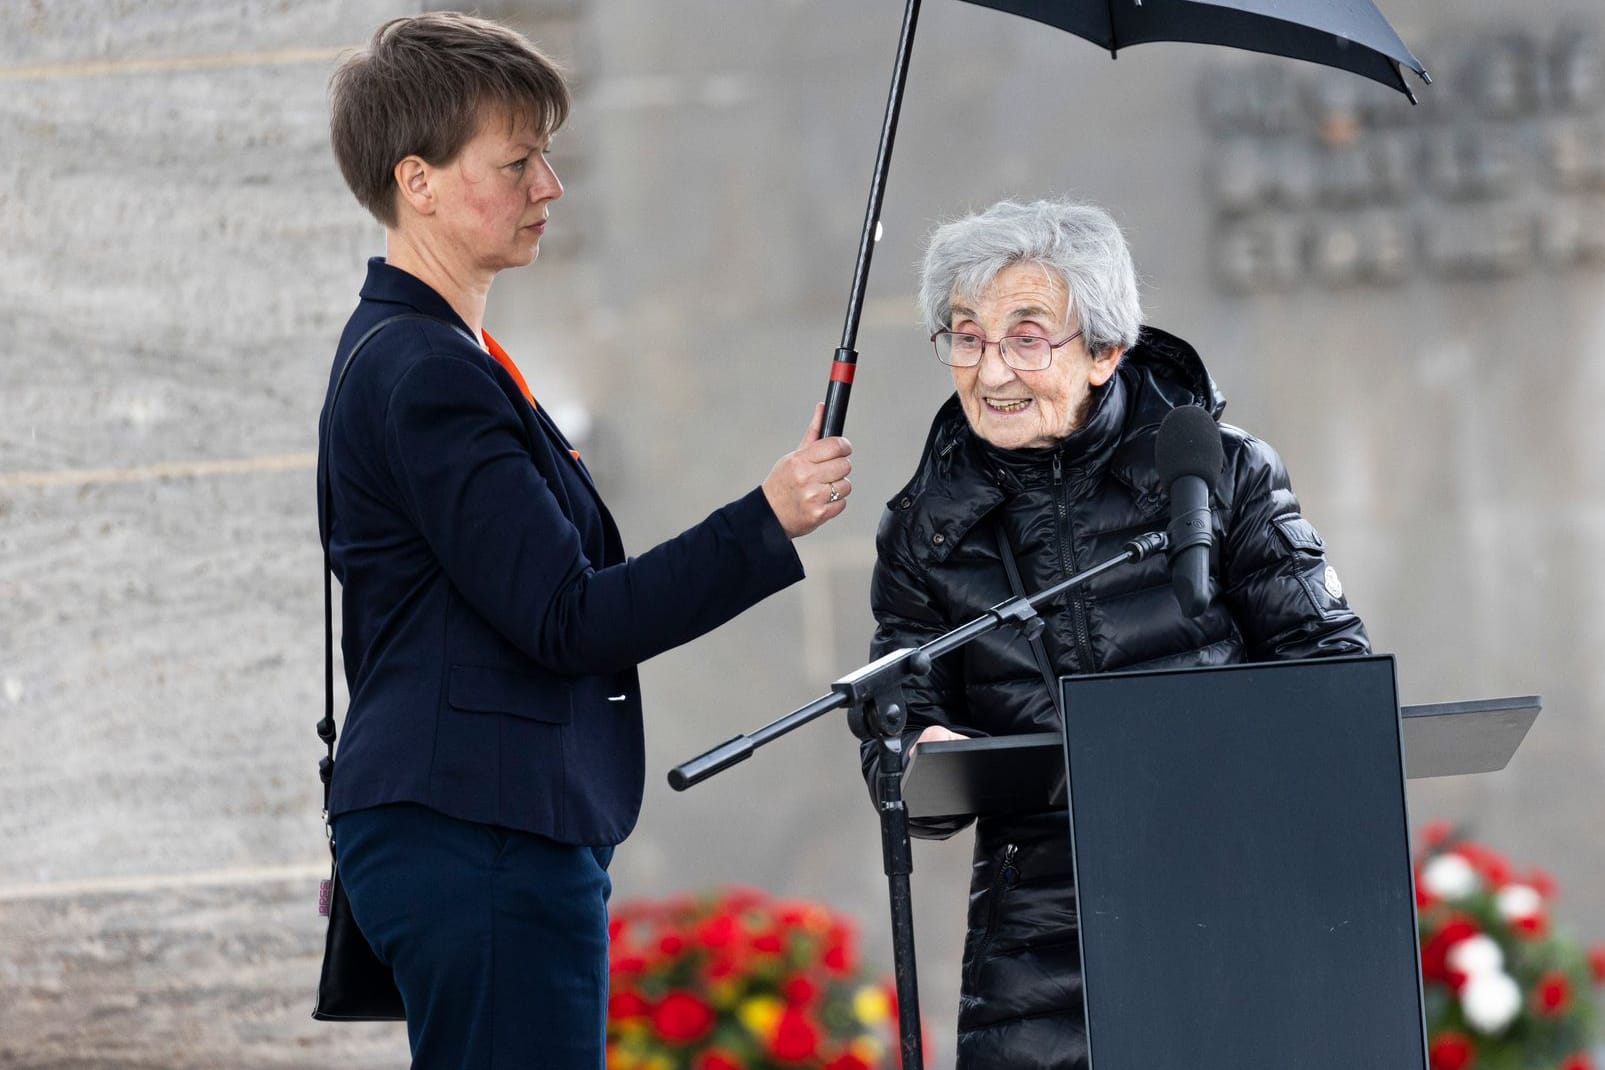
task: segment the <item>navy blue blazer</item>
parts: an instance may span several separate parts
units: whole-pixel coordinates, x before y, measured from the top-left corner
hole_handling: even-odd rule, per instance
[[[626,558],[617,529],[585,469],[550,419],[527,402],[509,373],[477,344],[445,300],[419,279],[374,258],[330,375],[331,391],[341,358],[368,328],[399,312],[423,312],[437,321],[407,320],[382,329],[353,363],[331,421],[326,394],[320,464],[330,478],[331,516],[321,518],[342,592],[342,648],[350,701],[331,784],[331,814],[394,802],[418,803],[453,817],[525,830],[571,844],[607,845],[622,842],[637,820],[645,778],[638,662],[709,631],[803,576],[796,552],[758,488],[640,557]]]

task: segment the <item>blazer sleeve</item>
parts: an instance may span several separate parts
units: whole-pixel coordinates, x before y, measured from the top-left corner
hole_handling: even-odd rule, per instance
[[[579,534],[532,460],[519,414],[488,372],[458,357],[435,355],[419,359],[394,383],[384,412],[384,452],[408,512],[458,592],[510,642],[546,669],[570,675],[620,671],[707,632],[803,576],[802,563],[759,488],[721,508],[681,534],[624,563],[596,569],[584,554]]]

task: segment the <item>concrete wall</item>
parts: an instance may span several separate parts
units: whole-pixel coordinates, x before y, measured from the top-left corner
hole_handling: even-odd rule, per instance
[[[306,1019],[322,933],[311,899],[326,858],[316,815],[321,632],[310,451],[330,348],[380,236],[342,188],[326,149],[325,83],[339,52],[409,5],[382,2],[60,3],[0,7],[0,1067],[404,1066],[401,1028],[317,1026]],[[1236,61],[1201,48],[1145,46],[1112,62],[1085,43],[962,3],[926,4],[859,347],[864,359],[847,428],[857,447],[856,497],[846,518],[801,543],[811,578],[724,630],[649,663],[648,809],[614,868],[620,898],[737,879],[825,900],[864,919],[867,950],[890,966],[877,833],[845,727],[827,718],[684,796],[662,784],[669,765],[800,704],[861,657],[869,629],[864,597],[878,505],[903,483],[947,385],[913,318],[913,262],[932,219],[1001,197],[1071,190],[1111,206],[1126,224],[1145,280],[1149,319],[1194,341],[1233,400],[1228,416],[1278,444],[1379,649],[1396,653],[1406,702],[1541,692],[1548,707],[1508,771],[1411,786],[1412,814],[1470,819],[1496,845],[1556,873],[1573,927],[1605,936],[1605,850],[1591,834],[1605,762],[1600,545],[1605,474],[1590,415],[1605,379],[1605,277],[1588,265],[1451,281],[1422,270],[1391,286],[1304,284],[1280,292],[1224,293],[1210,174],[1221,148],[1196,106],[1207,73]],[[517,20],[576,72],[579,104],[555,157],[567,185],[539,264],[499,281],[489,319],[550,406],[589,417],[586,448],[632,547],[643,550],[756,483],[800,433],[837,342],[901,6],[894,3],[512,0],[482,9]],[[917,847],[916,898],[923,986],[938,1067],[949,1061],[968,844]],[[1419,52],[1448,31],[1501,18],[1494,1],[1399,0],[1387,10]],[[1600,18],[1589,3],[1550,0],[1529,19]]]

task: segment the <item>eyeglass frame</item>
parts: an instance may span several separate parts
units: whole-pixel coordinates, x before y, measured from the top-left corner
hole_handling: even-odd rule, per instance
[[[1024,335],[1005,335],[996,340],[989,339],[974,331],[955,332],[950,327],[933,332],[929,339],[940,363],[945,366],[965,368],[978,367],[984,358],[986,346],[997,345],[1001,361],[1012,370],[1029,372],[1044,371],[1051,367],[1054,351],[1083,336],[1083,330],[1079,328],[1060,342],[1056,343],[1049,342],[1049,361],[1039,368],[1022,368],[1012,363],[1008,357],[1004,342],[1011,338],[1025,338],[1047,341],[1044,336]],[[944,334],[948,335],[961,334],[975,337],[981,340],[980,355],[973,364],[956,364],[944,359],[937,338]]]

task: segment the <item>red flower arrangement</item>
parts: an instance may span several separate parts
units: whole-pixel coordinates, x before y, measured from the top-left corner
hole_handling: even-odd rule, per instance
[[[1415,884],[1431,1070],[1603,1070],[1588,1053],[1599,1034],[1591,987],[1605,985],[1605,943],[1586,950],[1551,925],[1551,908],[1556,892],[1553,880],[1539,869],[1518,873],[1502,855],[1462,836],[1441,820],[1424,828],[1425,846],[1416,859]]]
[[[622,903],[612,911],[607,1070],[878,1070],[896,1065],[896,995],[888,981],[870,979],[859,964],[854,923],[812,902],[776,900],[755,889],[735,888],[715,893]]]

